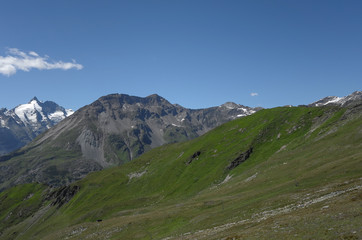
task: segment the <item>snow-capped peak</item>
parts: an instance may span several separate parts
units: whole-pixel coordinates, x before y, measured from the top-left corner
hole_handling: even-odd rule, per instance
[[[40,102],[36,96],[34,96],[29,102],[29,103],[35,101],[41,103],[41,100]]]
[[[35,123],[39,121],[37,120],[41,120],[41,121],[45,120],[46,117],[44,115],[42,111],[42,107],[39,104],[38,100],[35,98],[33,98],[29,103],[20,105],[19,106],[15,108],[15,114],[25,123],[30,123],[28,122]],[[40,113],[41,119],[38,119],[39,117],[38,113],[39,115]]]
[[[15,115],[26,125],[31,126],[36,129],[43,127],[49,128],[75,112],[70,109],[65,109],[54,102],[48,101],[45,102],[39,101],[37,97],[33,97],[27,104],[23,104],[18,106],[12,110],[9,111],[8,115]]]
[[[223,104],[218,107],[224,110],[222,111],[232,111],[234,114],[233,119],[242,117],[250,115],[256,112],[258,110],[253,108],[248,107],[232,102],[227,102]]]
[[[223,104],[219,107],[224,107],[228,109],[235,109],[239,107],[239,105],[233,102],[227,102]]]
[[[35,137],[58,123],[65,118],[73,114],[73,111],[69,109],[65,109],[54,102],[50,101],[41,102],[37,97],[33,97],[28,103],[19,105],[12,109],[0,108],[0,129],[2,133],[0,137],[3,142],[7,142],[7,136],[10,136],[11,141],[10,145],[3,146],[4,144],[0,146],[0,155],[14,150],[22,146],[31,141]]]
[[[362,100],[362,91],[356,91],[351,94],[347,96],[342,97],[330,96],[326,97],[315,102],[309,105],[312,106],[317,106],[333,105],[337,105],[342,106],[355,101]]]

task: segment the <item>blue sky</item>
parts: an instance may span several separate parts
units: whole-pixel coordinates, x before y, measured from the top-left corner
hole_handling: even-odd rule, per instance
[[[249,106],[275,107],[290,104],[294,105],[310,103],[328,95],[345,96],[356,90],[362,90],[362,0],[321,0],[295,0],[218,0],[177,0],[83,1],[13,0],[1,2],[0,11],[0,107],[12,108],[21,103],[27,102],[35,95],[41,100],[52,100],[67,108],[77,109],[94,101],[101,96],[112,93],[124,93],[143,97],[156,93],[173,102],[189,108],[201,108],[215,106],[230,101]],[[27,59],[38,61],[36,66],[30,64],[27,69],[22,65],[10,73],[3,62],[17,59],[24,60],[24,54]],[[1,60],[4,67],[1,75]]]

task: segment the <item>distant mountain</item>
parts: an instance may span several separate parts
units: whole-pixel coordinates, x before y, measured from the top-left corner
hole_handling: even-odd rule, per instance
[[[130,161],[145,152],[153,148],[168,143],[179,142],[195,138],[228,121],[255,113],[258,109],[252,108],[229,102],[220,106],[203,109],[188,109],[176,104],[172,104],[165,99],[157,95],[151,95],[145,98],[120,94],[112,94],[100,98],[91,104],[79,109],[75,113],[41,135],[30,144],[17,152],[0,158],[0,182],[7,182],[11,184],[37,181],[54,185],[63,185],[83,177],[90,172]],[[25,121],[36,117],[23,117]]]
[[[347,96],[343,97],[329,96],[319,100],[309,105],[310,106],[318,106],[316,107],[329,105],[342,106],[344,107],[360,103],[362,102],[362,91],[356,91],[351,94]]]
[[[4,108],[0,109],[0,155],[10,152],[23,146],[28,143],[41,133],[55,125],[66,117],[71,115],[73,111],[60,106],[54,102],[50,101],[41,102],[35,97],[26,104],[20,105],[10,110]]]

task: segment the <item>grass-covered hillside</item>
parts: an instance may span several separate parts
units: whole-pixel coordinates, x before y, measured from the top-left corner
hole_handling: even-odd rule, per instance
[[[22,185],[0,193],[0,239],[362,239],[362,209],[362,124],[361,107],[347,109],[330,107],[318,108],[297,107],[262,110],[252,115],[225,124],[192,141],[159,147],[124,165],[89,174],[86,178],[60,189],[49,189],[41,185]]]

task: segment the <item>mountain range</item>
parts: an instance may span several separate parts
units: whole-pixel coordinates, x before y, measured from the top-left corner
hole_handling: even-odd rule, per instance
[[[41,133],[52,127],[65,118],[74,113],[71,109],[66,109],[51,101],[41,102],[35,97],[26,104],[22,104],[10,110],[4,108],[0,109],[0,156],[22,147],[28,143]]]
[[[347,96],[343,97],[329,96],[319,100],[313,103],[309,104],[309,106],[314,106],[318,107],[319,106],[323,106],[330,105],[347,107],[353,105],[360,104],[362,100],[362,91],[356,91],[351,94]]]
[[[10,110],[3,108],[0,109],[0,156],[11,152],[24,146],[32,140],[38,135],[60,122],[60,121],[74,113],[74,111],[70,109],[66,109],[51,101],[41,102],[35,97],[26,104],[22,104]],[[329,96],[308,105],[309,106],[314,106],[335,105],[344,106],[362,99],[362,92],[358,91],[344,97]],[[262,108],[251,108],[229,102],[219,106],[225,108],[234,109],[234,111],[225,118],[228,120],[243,116],[249,115]],[[211,127],[206,125],[206,129],[210,129],[216,124],[212,124]],[[176,104],[173,106],[183,108]],[[219,125],[226,120],[218,122]],[[174,122],[173,124],[177,126]]]
[[[0,189],[11,185],[29,182],[40,182],[56,186],[68,184],[85,176],[90,172],[117,165],[123,164],[137,157],[153,148],[169,143],[185,141],[195,138],[228,121],[255,113],[259,108],[252,108],[228,102],[220,106],[203,109],[188,109],[176,104],[172,104],[165,99],[155,94],[144,98],[120,94],[112,94],[100,98],[94,102],[80,109],[39,136],[23,148],[10,154],[0,157]],[[34,115],[39,116],[44,116],[36,111],[32,116],[23,119],[35,119]],[[37,105],[37,100],[31,100],[30,105]]]
[[[252,108],[230,102],[214,107],[203,109],[188,109],[176,104],[172,104],[162,97],[155,94],[144,98],[122,94],[110,94],[99,99],[75,112],[63,108],[51,101],[41,102],[35,97],[27,104],[20,105],[11,110],[1,109],[0,114],[1,125],[0,132],[0,147],[3,153],[19,148],[34,139],[33,141],[23,148],[0,157],[0,190],[13,185],[30,182],[40,182],[56,186],[65,185],[82,178],[91,172],[126,163],[155,147],[174,142],[180,142],[193,139],[228,121],[253,114],[262,108]],[[332,106],[346,107],[362,103],[362,92],[357,91],[345,97],[327,97],[308,105],[309,107]]]
[[[31,143],[0,163],[1,175],[12,172],[15,179],[35,173],[32,183],[22,184],[9,188],[10,184],[0,194],[0,239],[208,239],[240,240],[246,239],[361,239],[362,164],[362,102],[358,97],[346,103],[330,103],[330,98],[320,102],[322,106],[280,107],[260,110],[250,115],[229,121],[191,140],[167,144],[149,150],[131,161],[131,151],[135,154],[142,147],[151,146],[154,141],[160,141],[159,135],[153,135],[162,123],[179,125],[193,133],[202,133],[203,129],[191,127],[185,123],[202,123],[202,118],[190,117],[198,112],[188,111],[190,118],[173,109],[178,107],[168,103],[158,95],[140,99],[122,95],[109,95],[83,108],[39,136]],[[80,180],[71,183],[63,182],[60,176],[67,177],[66,166],[83,159],[84,163],[93,163],[88,157],[102,153],[104,164],[115,156],[128,156],[127,161],[120,166],[111,167],[89,174]],[[125,143],[109,141],[115,129],[119,132],[118,121],[137,127],[137,133],[126,129],[126,134],[116,138]],[[47,164],[42,174],[56,175],[63,186],[53,187],[43,184],[47,178],[41,178],[41,171],[36,171]],[[129,144],[136,137],[148,140],[134,144]],[[180,136],[177,131],[173,131],[172,142]],[[228,104],[218,110],[234,110]],[[141,126],[141,121],[131,122],[136,117],[143,120]],[[113,150],[113,155],[106,155]],[[87,151],[94,153],[87,155]]]

